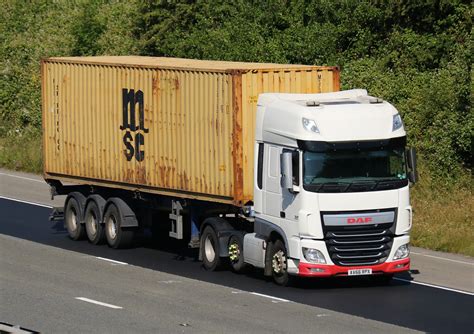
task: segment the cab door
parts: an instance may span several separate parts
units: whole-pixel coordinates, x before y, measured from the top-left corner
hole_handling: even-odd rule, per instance
[[[282,192],[280,182],[280,156],[282,148],[270,144],[265,146],[264,162],[263,171],[263,179],[264,201],[263,213],[266,215],[279,218],[282,207]]]

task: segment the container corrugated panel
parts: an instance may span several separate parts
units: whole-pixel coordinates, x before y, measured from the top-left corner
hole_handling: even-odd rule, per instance
[[[42,64],[44,165],[45,178],[78,183],[106,186],[241,205],[253,198],[253,147],[257,96],[263,92],[290,92],[311,93],[339,90],[338,68],[310,66],[204,61],[170,58],[140,57],[71,57],[45,59]]]
[[[265,92],[292,93],[318,93],[339,91],[340,87],[339,70],[333,67],[301,66],[286,68],[260,69],[247,72],[242,75],[242,115],[243,119],[242,136],[242,142],[244,155],[243,166],[243,178],[245,181],[243,187],[243,202],[251,200],[253,193],[253,173],[254,159],[255,125],[258,95]]]

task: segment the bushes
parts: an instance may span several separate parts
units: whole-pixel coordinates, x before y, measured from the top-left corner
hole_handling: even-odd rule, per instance
[[[370,94],[381,97],[394,104],[402,115],[408,132],[409,144],[416,147],[420,155],[421,183],[414,188],[413,199],[417,210],[413,238],[415,244],[446,250],[472,252],[472,206],[472,165],[474,114],[471,109],[472,94],[472,28],[473,6],[467,1],[342,1],[315,0],[275,1],[221,0],[171,1],[131,0],[86,0],[78,2],[37,0],[26,4],[20,0],[5,0],[0,7],[0,131],[0,167],[40,171],[39,135],[41,127],[39,62],[42,57],[73,55],[125,55],[136,54],[225,60],[294,63],[342,66],[342,89],[366,88]],[[439,236],[445,229],[440,217],[451,214],[465,231],[452,225],[449,232],[458,236]],[[463,239],[464,246],[457,246],[451,241]],[[458,209],[461,202],[468,207]]]
[[[45,1],[36,1],[26,5],[21,1],[7,1],[0,6],[0,35],[3,40],[0,52],[0,136],[15,135],[19,132],[23,132],[25,128],[34,129],[39,129],[41,124],[40,103],[40,83],[39,62],[41,58],[54,55],[65,55],[69,52],[67,46],[70,42],[70,36],[62,31],[62,27],[68,27],[68,21],[64,14],[67,10],[64,5],[55,2],[50,4]]]
[[[128,54],[136,52],[136,41],[132,38],[137,15],[136,5],[135,1],[118,2],[92,1],[75,2],[38,0],[26,4],[22,0],[6,0],[0,7],[0,39],[2,43],[0,50],[0,137],[15,136],[19,133],[39,132],[41,127],[40,100],[41,96],[40,81],[40,60],[45,57],[58,56],[112,54]]]
[[[342,75],[343,88],[366,88],[372,94],[383,98],[394,104],[402,115],[408,134],[409,144],[417,148],[424,157],[434,177],[439,179],[446,178],[454,178],[460,173],[462,168],[471,168],[472,154],[470,147],[473,133],[473,114],[470,107],[468,88],[469,84],[469,72],[465,64],[449,64],[443,68],[430,71],[423,72],[412,69],[400,73],[385,68],[372,59],[363,59],[348,63],[344,68]]]
[[[143,54],[212,59],[299,63],[325,65],[341,65],[343,89],[366,88],[370,93],[392,102],[401,112],[408,130],[409,142],[423,154],[434,178],[455,178],[462,168],[471,168],[472,154],[471,149],[473,118],[470,105],[471,79],[471,8],[468,2],[441,3],[433,1],[418,3],[407,2],[349,1],[339,2],[319,0],[311,1],[280,1],[255,3],[248,1],[220,2],[202,0],[194,2],[180,2],[176,3],[147,1],[141,5],[142,18],[140,24],[139,35]]]

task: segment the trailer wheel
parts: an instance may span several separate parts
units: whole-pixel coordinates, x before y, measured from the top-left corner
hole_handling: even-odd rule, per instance
[[[134,235],[134,229],[126,229],[121,226],[122,221],[120,212],[116,205],[110,204],[108,207],[104,216],[105,229],[105,233],[107,241],[110,247],[117,249],[118,248],[125,248],[130,247],[133,241]]]
[[[81,206],[79,204],[77,199],[72,195],[67,202],[64,212],[65,220],[65,226],[68,232],[70,238],[75,241],[83,239],[85,236],[85,229],[83,224],[81,224],[82,218]]]
[[[203,264],[206,270],[213,271],[219,268],[222,262],[220,257],[219,246],[218,238],[215,231],[211,226],[205,227],[201,237],[201,250],[202,254]]]
[[[91,243],[96,245],[102,243],[104,240],[105,235],[104,226],[102,223],[102,213],[97,204],[95,200],[91,200],[88,204],[85,211],[85,227],[88,239]]]
[[[288,285],[289,281],[289,275],[287,269],[287,253],[286,248],[283,242],[278,238],[273,244],[271,248],[272,253],[271,256],[272,276],[275,283],[279,285],[284,286]]]
[[[235,235],[232,235],[229,240],[229,260],[232,270],[237,273],[242,272],[249,266],[244,262],[243,249],[243,243],[241,238]]]

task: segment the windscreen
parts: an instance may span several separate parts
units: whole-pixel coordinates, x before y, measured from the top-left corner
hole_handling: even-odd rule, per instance
[[[311,191],[328,192],[361,191],[378,190],[398,188],[408,183],[405,160],[405,152],[404,148],[387,148],[385,149],[357,150],[348,150],[317,152],[305,151],[303,154],[303,182],[306,189]]]

